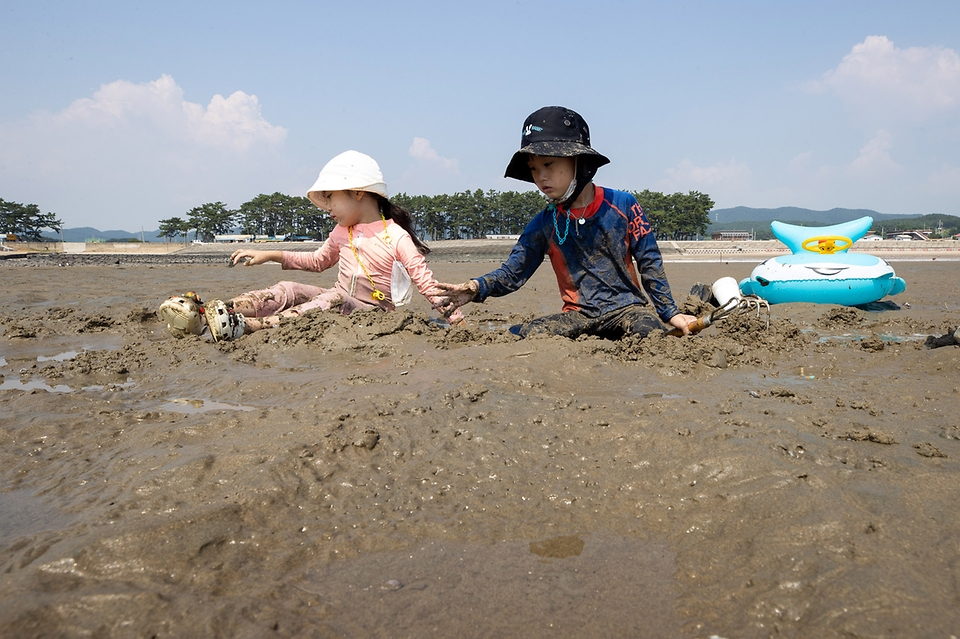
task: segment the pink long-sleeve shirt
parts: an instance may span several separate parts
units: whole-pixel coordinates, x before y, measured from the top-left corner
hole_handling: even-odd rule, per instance
[[[428,294],[437,281],[407,231],[391,220],[387,220],[386,225],[381,221],[353,226],[353,245],[377,287],[387,298],[379,302],[371,298],[372,289],[369,279],[351,249],[348,229],[339,225],[335,227],[325,242],[314,252],[282,251],[281,268],[321,272],[338,263],[338,279],[335,287],[350,296],[376,304],[387,310],[395,309],[391,296],[391,282],[393,263],[395,259],[403,265],[417,289],[436,308],[440,300],[435,296]],[[459,321],[463,317],[459,310],[449,317],[451,322]]]

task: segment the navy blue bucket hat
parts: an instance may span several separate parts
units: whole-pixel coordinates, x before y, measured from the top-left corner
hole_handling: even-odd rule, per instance
[[[532,155],[556,157],[578,157],[578,163],[588,170],[591,179],[597,168],[609,163],[609,159],[590,147],[589,127],[583,118],[573,110],[557,106],[542,107],[528,116],[524,123],[521,138],[521,148],[513,156],[505,172],[505,176],[529,182],[533,182],[528,163],[527,155]]]

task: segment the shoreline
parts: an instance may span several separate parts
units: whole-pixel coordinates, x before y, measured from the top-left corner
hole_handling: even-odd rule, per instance
[[[7,250],[0,254],[0,263],[40,260],[44,262],[106,263],[112,256],[114,263],[218,263],[239,247],[236,243],[213,244],[130,243],[124,242],[91,244],[54,242],[50,243],[19,243],[13,246],[3,245]],[[678,241],[666,240],[659,243],[664,262],[752,262],[790,253],[787,247],[778,240],[737,242],[723,241]],[[918,261],[933,260],[960,261],[960,240],[939,240],[909,242],[889,240],[856,243],[850,250],[875,255],[889,261]],[[443,240],[428,242],[431,252],[427,258],[429,262],[501,261],[506,259],[515,243],[513,239]],[[294,251],[314,251],[319,244],[300,242],[258,242],[255,247]]]

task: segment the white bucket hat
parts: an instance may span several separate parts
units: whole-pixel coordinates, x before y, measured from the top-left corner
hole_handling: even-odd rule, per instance
[[[375,193],[387,198],[387,189],[379,166],[373,158],[357,151],[349,150],[338,155],[329,161],[322,169],[315,183],[307,192],[307,196],[315,205],[320,206],[319,192],[328,191],[355,190]]]

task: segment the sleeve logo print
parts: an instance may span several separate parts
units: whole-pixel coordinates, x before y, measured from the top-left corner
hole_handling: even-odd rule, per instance
[[[652,228],[645,216],[638,202],[630,207],[631,215],[629,219],[629,226],[628,231],[631,237],[636,240],[641,238],[652,231]]]

